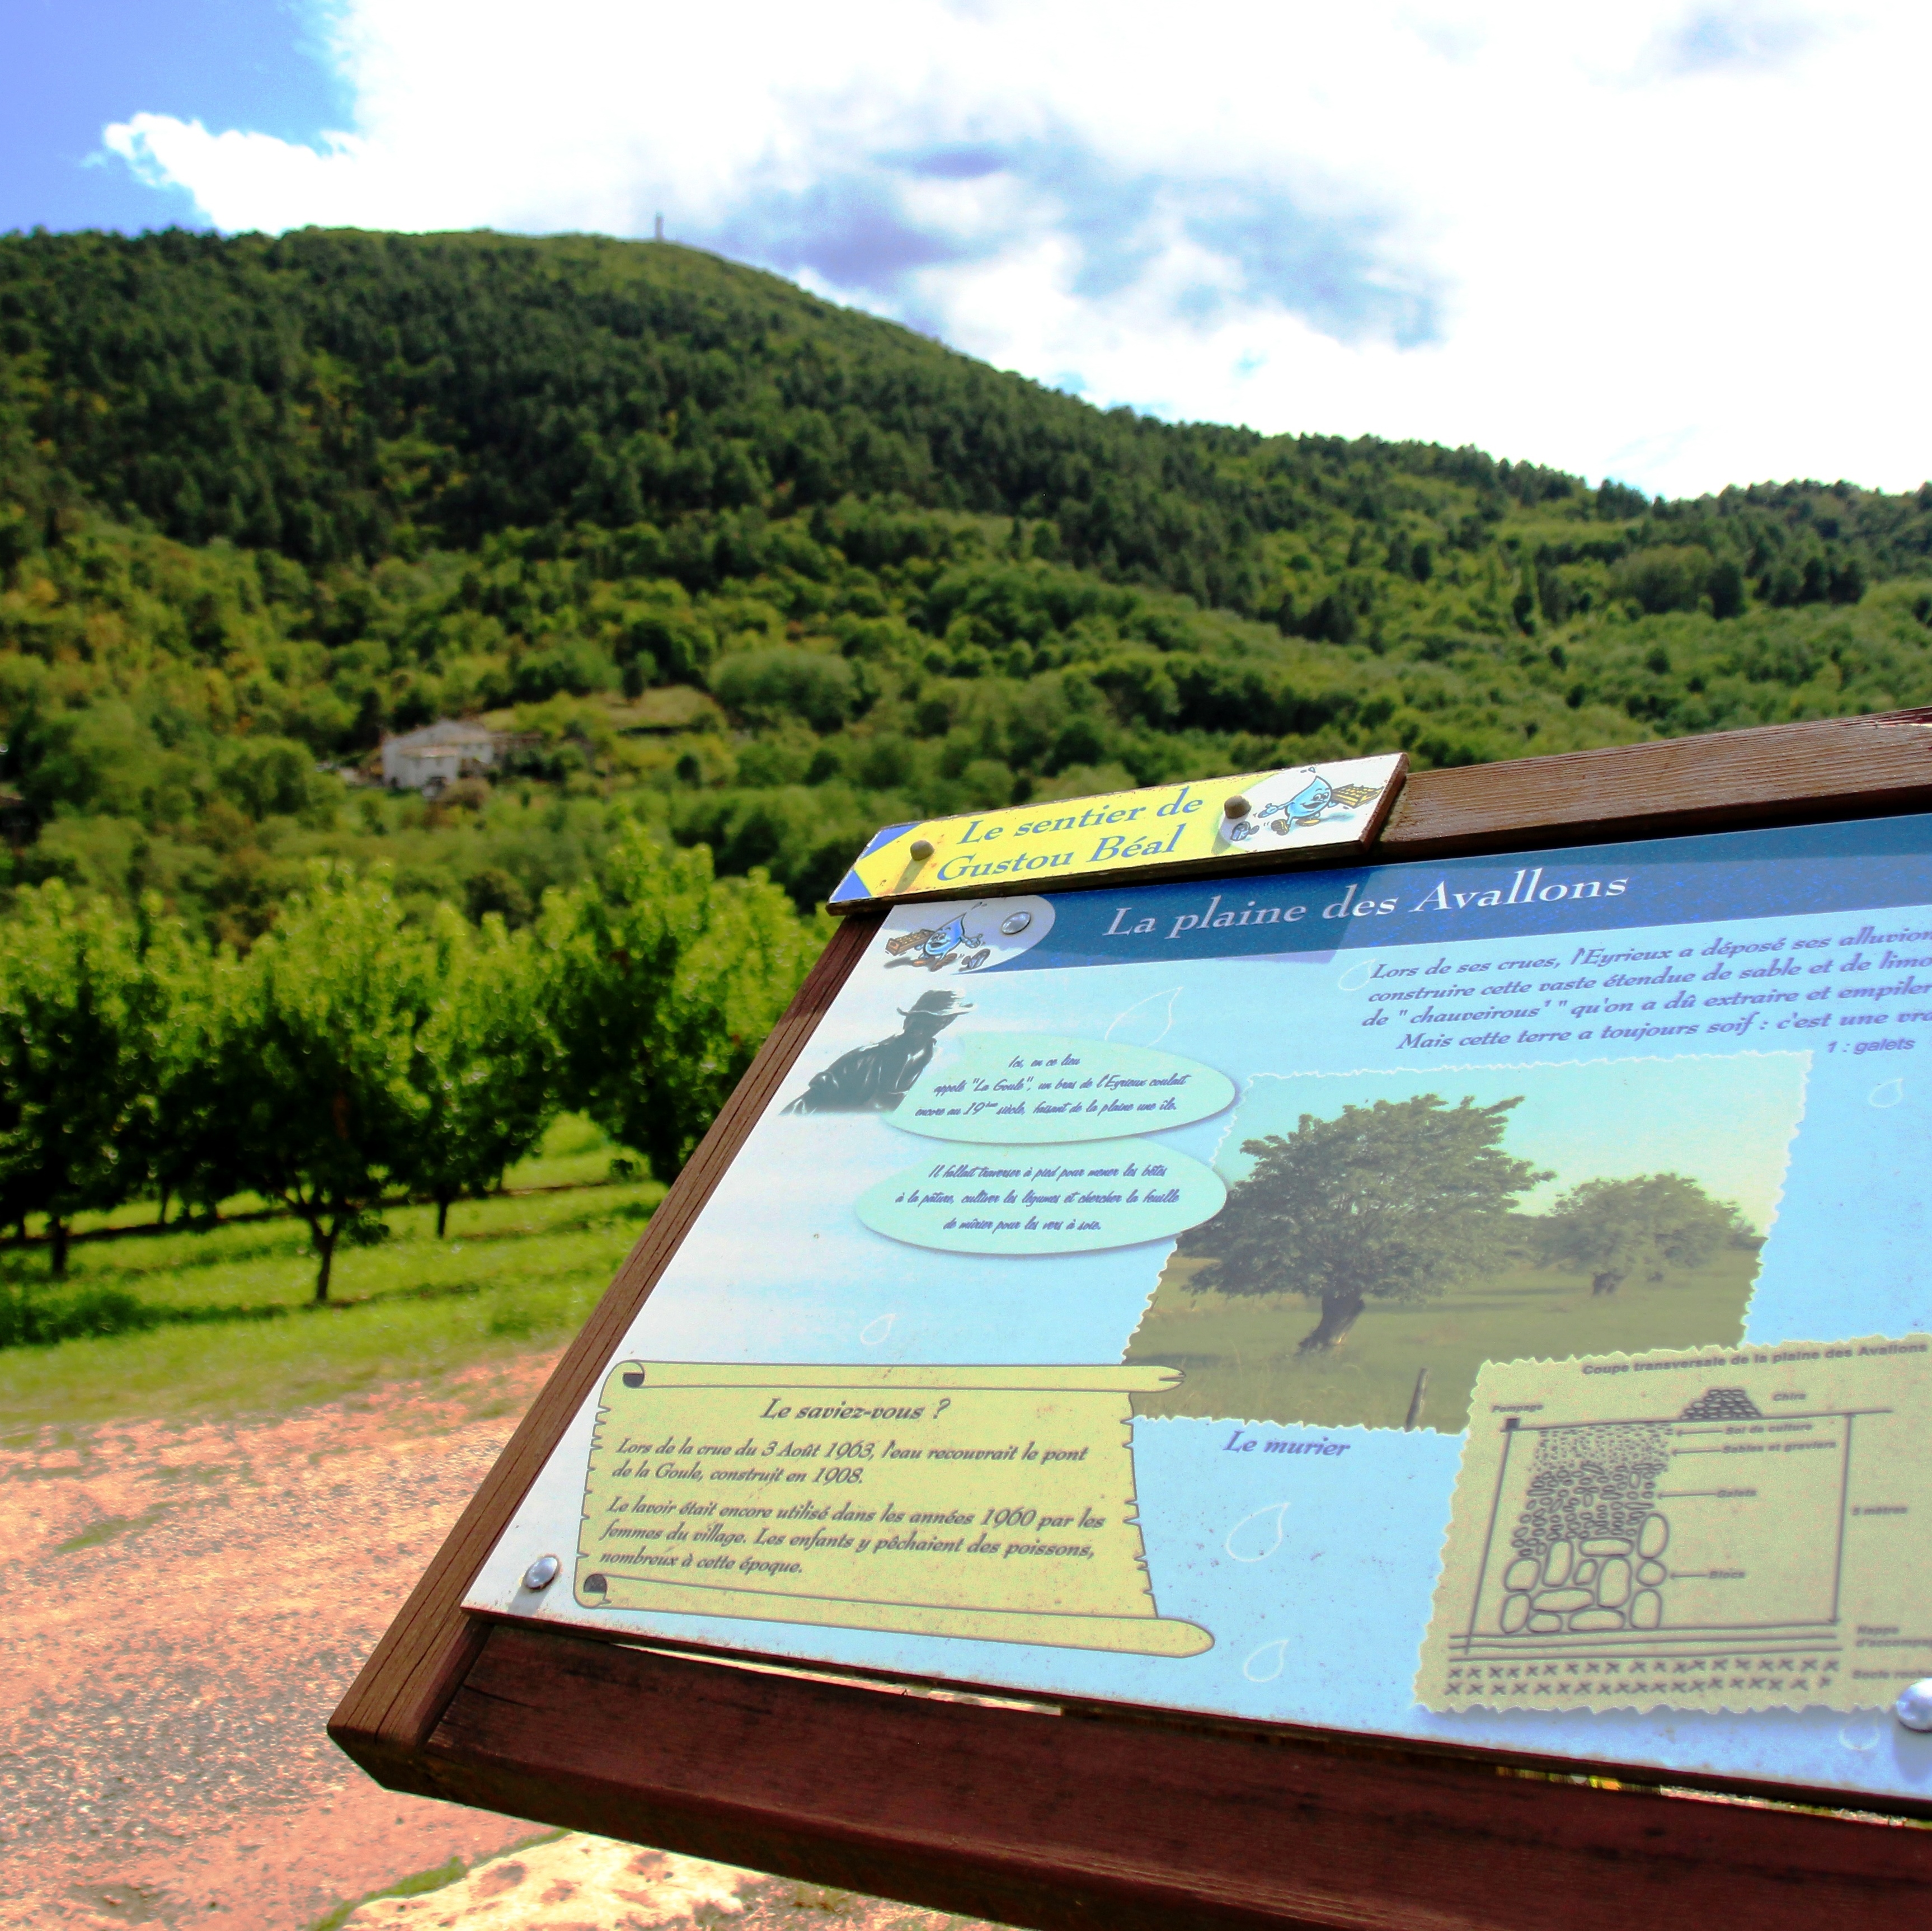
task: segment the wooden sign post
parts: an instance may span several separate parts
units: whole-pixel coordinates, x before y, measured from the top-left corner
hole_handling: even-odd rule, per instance
[[[1188,787],[883,833],[840,891],[850,915],[336,1714],[332,1735],[386,1786],[1019,1925],[1625,1927],[1635,1912],[1776,1927],[1915,1922],[1932,1877],[1932,1745],[1910,1693],[1932,1670],[1932,1276],[1924,1264],[1932,1106],[1932,712],[1912,712],[1438,772],[1250,773],[1206,787],[1212,830],[1183,835]]]

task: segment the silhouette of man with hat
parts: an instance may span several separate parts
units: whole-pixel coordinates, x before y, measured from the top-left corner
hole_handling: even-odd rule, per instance
[[[848,1051],[813,1077],[806,1091],[784,1110],[788,1114],[894,1111],[932,1060],[938,1034],[973,1006],[950,991],[931,991],[921,994],[910,1009],[899,1009],[904,1022],[899,1033],[880,1041]]]

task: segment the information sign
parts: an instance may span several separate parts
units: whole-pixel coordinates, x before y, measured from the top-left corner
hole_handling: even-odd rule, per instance
[[[1017,1923],[1430,1924],[1468,1896],[1486,1925],[1622,1924],[1640,1882],[1681,1911],[1722,1907],[1794,1927],[1822,1910],[1901,1923],[1932,1874],[1932,1837],[1826,1814],[1932,1815],[1931,1621],[1932,1510],[1921,1446],[1932,1419],[1932,1276],[1922,1258],[1932,1180],[1932,770],[1916,715],[1416,778],[1369,862],[886,905],[848,922],[340,1712],[334,1732],[388,1782]],[[1842,799],[1871,816],[1536,847],[1466,801],[1511,785],[1526,822],[1582,824],[1612,796],[1627,826],[1745,817],[1760,766],[1812,811]],[[1280,1799],[1296,1819],[1277,1857],[1233,1827]],[[1754,1808],[1687,1803],[1684,1788],[1750,1795]]]
[[[1932,1279],[1922,1260],[1932,1100],[1932,818],[1916,817],[1521,855],[1000,900],[1008,931],[990,957],[929,962],[902,941],[941,913],[976,926],[993,910],[974,901],[890,913],[472,1585],[474,1610],[986,1686],[1906,1796],[1932,1773],[1932,1738],[1900,1729],[1892,1701],[1932,1667],[1932,1486],[1912,1452],[1932,1417]],[[523,1579],[548,1553],[566,1569],[541,1592]]]

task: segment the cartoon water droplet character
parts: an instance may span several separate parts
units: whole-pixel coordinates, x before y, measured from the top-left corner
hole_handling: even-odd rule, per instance
[[[1291,819],[1298,823],[1312,824],[1318,821],[1324,812],[1334,802],[1334,788],[1327,780],[1317,774],[1303,790],[1287,802],[1286,810]]]
[[[783,1110],[789,1115],[830,1112],[886,1112],[893,1111],[932,1060],[938,1034],[974,1006],[948,991],[922,993],[911,1009],[900,1009],[904,1022],[899,1033],[844,1054],[813,1077],[806,1091]]]
[[[959,914],[941,927],[922,928],[895,937],[886,942],[887,969],[897,966],[920,966],[937,972],[952,962],[962,948],[983,948],[984,935],[966,932],[963,916]],[[982,961],[987,953],[981,949],[974,963]],[[957,962],[965,965],[968,961],[962,956]]]
[[[1262,808],[1258,817],[1273,820],[1271,829],[1276,835],[1286,835],[1292,830],[1315,826],[1330,814],[1346,815],[1379,796],[1383,787],[1354,784],[1334,785],[1318,773],[1298,792],[1285,802],[1275,802]]]

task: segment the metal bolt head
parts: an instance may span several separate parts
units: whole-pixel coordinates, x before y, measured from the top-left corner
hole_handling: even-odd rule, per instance
[[[548,1588],[558,1574],[561,1566],[559,1559],[554,1555],[544,1555],[532,1562],[525,1571],[522,1580],[524,1588],[534,1591],[540,1591]]]
[[[1895,1717],[1903,1726],[1916,1732],[1932,1731],[1932,1678],[1916,1681],[1899,1695],[1894,1706]]]
[[[1238,820],[1245,817],[1251,809],[1250,802],[1245,796],[1236,795],[1228,799],[1224,804],[1224,814],[1228,819]]]
[[[1028,929],[1032,922],[1031,914],[1023,910],[1010,914],[1000,922],[998,929],[1002,934],[1010,936],[1016,935]]]
[[[910,847],[910,855],[915,862],[922,864],[934,856],[935,848],[931,841],[924,839],[914,841]]]

